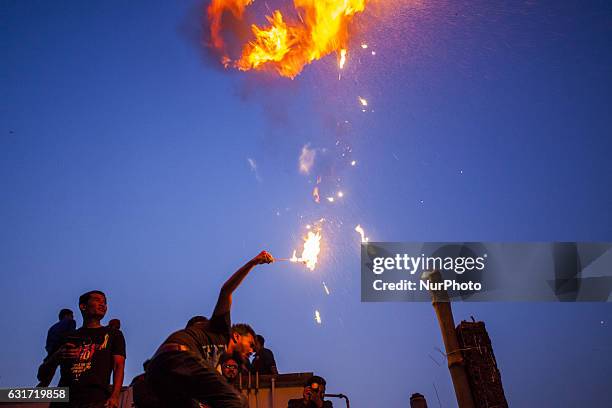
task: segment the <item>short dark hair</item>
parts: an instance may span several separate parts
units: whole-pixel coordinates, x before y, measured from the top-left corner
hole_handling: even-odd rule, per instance
[[[231,333],[237,333],[241,335],[245,335],[250,334],[255,338],[256,334],[252,327],[250,325],[243,323],[237,323],[239,324],[234,324],[231,329]]]
[[[120,329],[121,323],[119,319],[114,318],[109,321],[107,326],[112,328],[117,327],[115,328]]]
[[[59,320],[63,320],[63,318],[69,315],[74,315],[73,311],[69,309],[61,309],[58,316]]]
[[[256,341],[257,341],[259,345],[263,347],[265,343],[265,338],[261,335],[258,334],[256,337]]]
[[[188,328],[197,323],[203,322],[207,322],[210,320],[204,316],[198,315],[196,315],[189,319],[186,325],[186,328]]]
[[[324,378],[319,376],[314,375],[308,379],[305,385],[306,386],[310,386],[314,383],[317,383],[323,386],[327,385],[326,384],[326,382]]]
[[[107,299],[105,293],[101,291],[97,290],[94,290],[87,292],[80,296],[79,299],[79,305],[83,304],[87,304],[91,295],[96,294],[102,295],[104,298],[106,302]]]
[[[239,364],[239,359],[238,359],[233,355],[229,353],[223,353],[220,358],[219,360],[219,364],[222,365],[228,361],[230,360],[234,360],[235,361]]]

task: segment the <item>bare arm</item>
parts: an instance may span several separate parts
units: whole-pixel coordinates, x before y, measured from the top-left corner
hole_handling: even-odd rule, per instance
[[[125,357],[121,355],[113,355],[113,383],[111,396],[105,405],[110,408],[115,408],[119,406],[119,399],[124,377]]]
[[[213,313],[213,315],[222,315],[227,313],[230,311],[232,302],[232,295],[247,275],[256,265],[273,262],[274,258],[267,251],[263,251],[239,269],[225,282],[220,291],[219,297]]]

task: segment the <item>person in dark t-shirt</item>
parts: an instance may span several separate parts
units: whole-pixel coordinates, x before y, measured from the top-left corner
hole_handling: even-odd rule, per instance
[[[98,291],[92,291],[86,293],[79,298],[79,305],[83,318],[83,326],[65,336],[64,341],[57,351],[46,359],[39,369],[39,380],[48,379],[49,373],[54,372],[56,366],[60,364],[61,376],[58,386],[63,387],[69,387],[69,403],[53,403],[50,407],[91,408],[117,408],[124,374],[125,354],[125,341],[121,331],[100,325],[100,321],[105,315],[107,309],[105,293]],[[110,388],[110,378],[113,373],[113,386]]]
[[[197,321],[187,327],[172,334],[163,342],[151,360],[145,374],[145,380],[148,389],[153,390],[163,406],[172,408],[191,407],[194,402],[202,402],[213,408],[241,408],[243,404],[237,391],[221,376],[218,365],[219,359],[225,351],[245,361],[253,350],[255,341],[255,333],[251,327],[245,324],[231,325],[230,311],[233,293],[250,271],[257,265],[274,262],[273,256],[263,251],[239,269],[227,280],[221,289],[213,314],[208,321],[204,320]]]
[[[256,350],[255,357],[253,361],[251,366],[251,370],[253,373],[257,372],[260,374],[278,374],[278,372],[273,352],[269,349],[264,347],[265,343],[264,337],[260,335],[256,335]]]

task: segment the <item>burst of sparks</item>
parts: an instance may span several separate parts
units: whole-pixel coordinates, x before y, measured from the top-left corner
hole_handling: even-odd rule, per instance
[[[321,235],[319,231],[315,232],[309,231],[307,235],[304,239],[304,244],[301,256],[298,259],[297,254],[297,250],[294,250],[291,258],[290,259],[291,262],[301,262],[305,264],[308,269],[314,270],[317,262],[320,251],[320,245]]]
[[[365,107],[366,106],[368,106],[368,102],[365,98],[359,97],[358,97],[360,104]]]
[[[322,323],[320,314],[318,310],[315,310],[315,321],[319,324],[321,324]]]
[[[367,243],[369,240],[369,238],[365,236],[365,232],[361,225],[357,225],[355,228],[355,231],[359,233],[361,237],[361,242],[363,243]]]
[[[338,197],[341,198],[345,195],[344,194],[342,191],[339,191],[337,194]]]
[[[330,295],[330,291],[327,286],[325,282],[322,282],[323,287],[327,295]]]
[[[363,49],[367,49],[368,47],[368,45],[364,43],[365,44],[361,44],[361,48]]]
[[[330,197],[332,196],[328,197],[327,196],[327,200],[330,202],[334,202],[335,201],[334,197]]]
[[[357,162],[354,160],[353,161],[352,160],[350,164],[352,165],[350,166],[355,166]]]

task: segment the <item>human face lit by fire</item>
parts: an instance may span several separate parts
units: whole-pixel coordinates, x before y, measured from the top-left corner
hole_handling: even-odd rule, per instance
[[[84,317],[89,317],[94,318],[100,320],[105,316],[107,309],[107,304],[105,296],[97,293],[90,294],[86,304],[80,304],[79,307]]]
[[[231,381],[237,377],[238,373],[238,364],[235,360],[230,358],[222,364],[221,368],[223,376],[226,378]]]
[[[243,335],[235,332],[233,334],[233,339],[234,345],[233,352],[239,354],[244,362],[252,354],[255,348],[255,340],[253,335],[249,333]]]

